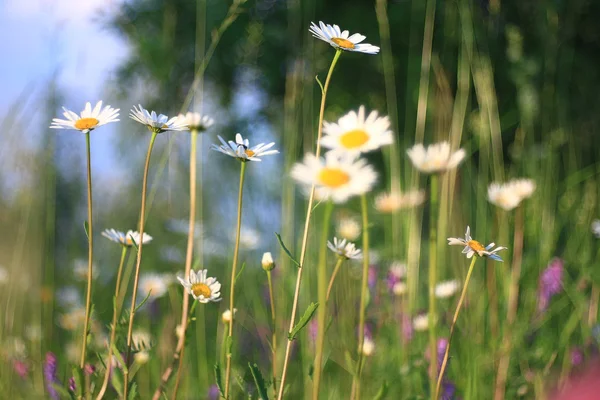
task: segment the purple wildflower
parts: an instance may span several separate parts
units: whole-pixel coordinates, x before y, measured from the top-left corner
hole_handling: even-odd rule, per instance
[[[374,288],[377,282],[378,272],[376,267],[374,266],[370,266],[368,272],[368,286],[371,290],[372,289]]]
[[[76,390],[76,386],[75,379],[74,377],[70,377],[68,383],[68,387],[69,391],[70,391],[74,393]]]
[[[449,381],[444,381],[442,384],[442,392],[440,398],[442,400],[451,400],[455,399],[456,390],[456,386],[451,382]]]
[[[580,348],[574,347],[576,348],[571,349],[571,364],[574,366],[578,366],[582,364],[584,357],[583,353]]]
[[[54,400],[59,400],[59,395],[54,386],[55,384],[59,384],[57,377],[57,359],[54,353],[50,352],[47,352],[45,358],[44,367],[43,365],[44,376],[46,384],[46,388],[48,392],[50,398]]]
[[[215,400],[219,399],[220,395],[219,389],[218,388],[216,384],[214,384],[210,386],[208,393],[208,399],[211,400]]]
[[[563,281],[564,261],[558,258],[554,258],[540,276],[539,280],[538,295],[538,311],[542,312],[546,310],[552,297],[561,292],[563,285]]]
[[[96,368],[94,365],[90,364],[86,364],[84,370],[86,375],[92,375],[96,372]]]
[[[437,366],[438,374],[439,374],[446,350],[446,349],[448,345],[448,339],[444,338],[439,338],[437,344]],[[449,361],[448,359],[447,364]]]
[[[13,368],[17,375],[23,379],[25,379],[27,376],[29,372],[29,368],[26,362],[18,359],[13,361]]]
[[[412,340],[414,331],[413,328],[412,321],[410,317],[410,315],[406,313],[402,315],[402,334],[403,338],[406,342],[410,342]]]
[[[311,319],[309,323],[308,330],[309,328],[309,337],[313,342],[316,341],[317,336],[318,332],[318,323],[316,319]]]

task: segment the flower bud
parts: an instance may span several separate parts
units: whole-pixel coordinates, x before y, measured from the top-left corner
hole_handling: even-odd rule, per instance
[[[232,315],[231,310],[228,309],[222,313],[222,319],[223,323],[227,324],[231,322],[232,318]],[[235,307],[233,310],[233,314],[234,316],[237,312],[237,310]]]
[[[263,254],[262,261],[262,266],[263,270],[267,271],[271,271],[275,268],[275,264],[273,260],[272,256],[270,252],[266,252]]]

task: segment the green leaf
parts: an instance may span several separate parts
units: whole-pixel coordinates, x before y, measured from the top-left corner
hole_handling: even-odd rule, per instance
[[[89,227],[87,219],[83,224],[85,233],[87,238],[88,238],[88,242],[89,240]]]
[[[319,305],[319,303],[311,303],[306,310],[304,314],[288,335],[289,340],[294,340],[297,335],[309,322],[313,316]]]
[[[118,394],[119,398],[123,397],[123,378],[122,374],[121,369],[117,368],[113,368],[111,372],[111,383],[114,388]]]
[[[151,294],[152,290],[149,290],[147,295],[143,300],[137,307],[136,305],[135,312],[136,312],[146,303],[149,298]]]
[[[226,355],[230,355],[232,350],[233,341],[232,336],[227,336],[226,339],[225,345],[226,351]]]
[[[216,384],[220,393],[221,397],[225,398],[222,382],[222,373],[219,364],[215,364],[214,369]]]
[[[137,385],[134,381],[129,389],[128,400],[135,400],[137,396]]]
[[[128,368],[121,354],[117,348],[115,344],[113,344],[113,356],[117,359],[118,363],[122,366],[123,370],[125,370],[125,372]]]
[[[130,234],[130,238],[133,246],[136,250],[136,252],[139,251],[138,244],[136,243],[132,234]]]
[[[321,90],[321,94],[323,95],[324,93],[324,87],[319,78],[318,79],[318,74],[317,76],[316,74],[315,79],[319,86]]]
[[[249,367],[255,383],[259,396],[260,400],[268,400],[267,388],[266,387],[265,382],[261,373],[256,363],[254,364],[248,363]]]
[[[83,372],[80,368],[73,366],[72,369],[73,379],[74,377],[76,391],[79,396],[83,396],[84,391],[83,376]]]
[[[75,396],[61,385],[62,384],[56,383],[51,383],[52,387],[59,393],[61,399],[64,398],[74,398]]]
[[[355,362],[352,357],[351,353],[347,350],[346,350],[344,355],[345,357],[346,369],[349,371],[351,375],[355,376],[356,375]]]
[[[234,283],[236,283],[238,279],[244,270],[246,265],[246,263],[244,262],[241,267],[239,271],[236,276]]]
[[[373,399],[374,400],[381,400],[385,398],[388,392],[388,386],[386,381],[384,380],[380,389],[377,393]]]
[[[291,261],[299,267],[301,268],[301,266],[300,264],[294,257],[285,245],[279,233],[275,233],[276,236],[279,242],[279,243],[283,250],[291,260]]]

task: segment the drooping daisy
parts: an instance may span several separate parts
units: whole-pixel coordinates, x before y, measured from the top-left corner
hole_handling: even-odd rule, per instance
[[[456,167],[462,162],[466,155],[465,151],[462,148],[454,152],[451,151],[450,144],[446,141],[430,145],[426,148],[421,144],[417,144],[408,150],[407,153],[413,164],[420,172],[427,173],[434,173],[443,172]]]
[[[151,273],[146,273],[140,277],[138,285],[139,285],[138,294],[140,300],[148,297],[149,300],[153,300],[162,297],[167,291],[170,284],[173,280],[171,276],[167,274]]]
[[[204,131],[214,124],[214,120],[210,117],[206,115],[202,115],[196,112],[188,112],[185,114],[180,113],[178,116],[179,119],[185,122],[189,130],[194,130],[200,132]]]
[[[435,296],[438,298],[446,298],[450,297],[456,293],[457,293],[460,287],[460,282],[457,280],[451,280],[447,281],[439,282],[435,287]]]
[[[337,222],[336,230],[339,236],[350,241],[356,240],[362,232],[362,227],[360,223],[356,218],[350,217],[341,217]]]
[[[322,146],[338,152],[356,155],[372,151],[384,146],[393,143],[393,132],[389,130],[390,122],[388,116],[380,117],[376,111],[372,111],[365,119],[365,106],[360,106],[358,112],[351,111],[342,117],[335,123],[323,122],[323,131],[324,135],[321,140]]]
[[[102,108],[102,101],[99,101],[93,109],[90,102],[87,102],[83,111],[78,115],[74,112],[63,107],[64,112],[63,114],[67,119],[54,118],[50,127],[54,129],[72,129],[87,133],[105,124],[119,121],[119,109],[115,109],[108,105]]]
[[[370,54],[376,54],[380,51],[379,47],[365,43],[361,43],[366,37],[358,33],[350,35],[348,30],[341,31],[338,25],[333,25],[325,24],[320,21],[318,26],[312,21],[309,30],[313,36],[328,43],[334,48],[346,51],[359,52]]]
[[[189,274],[189,278],[185,279],[178,277],[178,279],[188,293],[201,303],[216,302],[221,301],[220,292],[221,284],[213,277],[207,277],[207,270],[199,270],[196,274],[192,269]]]
[[[334,237],[333,243],[329,241],[327,243],[328,248],[333,252],[337,254],[339,257],[343,257],[347,259],[361,259],[362,257],[361,250],[356,248],[354,243],[349,242],[345,239],[338,240],[338,238]]]
[[[425,192],[422,190],[413,190],[406,192],[392,192],[379,194],[375,199],[375,206],[376,210],[382,213],[391,213],[398,210],[414,208],[422,204],[425,200]]]
[[[310,153],[306,154],[302,163],[298,163],[293,166],[291,173],[292,178],[309,188],[314,184],[316,188],[316,194],[318,199],[323,200],[331,199],[336,203],[343,203],[353,196],[360,195],[369,192],[377,181],[377,175],[374,169],[365,160],[346,155],[341,155],[331,152],[327,152],[324,159],[320,159]]]
[[[467,258],[472,258],[475,253],[480,257],[488,257],[494,260],[502,262],[503,260],[496,253],[501,250],[508,249],[505,247],[500,246],[490,251],[495,245],[492,241],[489,245],[484,247],[479,241],[473,240],[470,234],[470,228],[468,225],[465,235],[465,239],[459,238],[448,238],[448,245],[460,245],[465,246],[462,252],[464,254],[466,254]]]
[[[183,131],[188,129],[184,119],[183,121],[178,117],[169,118],[168,116],[161,114],[157,115],[155,111],[150,112],[142,107],[142,106],[138,104],[139,110],[135,105],[130,112],[130,118],[146,126],[151,132],[158,133],[169,131]]]
[[[512,210],[520,204],[522,200],[531,196],[535,190],[535,181],[528,179],[515,179],[503,184],[493,183],[488,187],[488,199],[491,203],[508,211]]]
[[[129,247],[133,246],[133,244],[139,245],[140,241],[140,235],[138,231],[129,230],[125,233],[118,231],[114,229],[106,229],[101,235],[112,241],[120,244],[124,246]],[[143,237],[143,245],[148,243],[153,240],[152,236],[151,236],[144,232]]]
[[[272,142],[267,144],[261,143],[253,147],[250,147],[249,140],[243,138],[241,134],[237,133],[235,142],[231,141],[226,142],[221,136],[217,136],[223,145],[211,145],[211,149],[217,151],[244,162],[249,161],[262,161],[260,157],[279,153],[279,150],[268,150],[276,143]]]

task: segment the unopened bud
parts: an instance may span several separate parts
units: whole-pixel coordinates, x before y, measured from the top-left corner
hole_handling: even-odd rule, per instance
[[[275,264],[273,260],[272,256],[270,252],[266,252],[263,254],[262,261],[262,266],[263,270],[267,271],[271,271],[275,268]]]
[[[231,322],[232,318],[232,314],[230,310],[229,309],[225,311],[224,311],[222,315],[222,319],[223,323],[227,324]],[[237,309],[235,307],[233,310],[233,314],[237,313]]]

